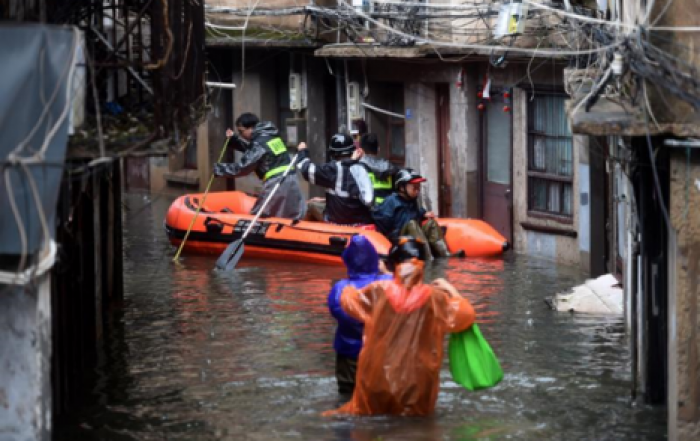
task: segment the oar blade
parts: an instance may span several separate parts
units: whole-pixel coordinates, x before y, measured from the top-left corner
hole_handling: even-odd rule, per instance
[[[232,270],[240,259],[243,253],[244,249],[243,241],[239,239],[230,243],[224,251],[217,260],[216,264],[216,268],[220,270]]]

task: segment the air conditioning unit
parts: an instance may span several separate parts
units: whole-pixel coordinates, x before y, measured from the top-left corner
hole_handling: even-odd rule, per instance
[[[349,116],[350,120],[361,119],[362,117],[361,95],[359,83],[355,82],[349,82],[347,85],[347,109]]]
[[[302,82],[301,75],[297,73],[291,73],[289,76],[289,89],[290,105],[290,109],[294,111],[302,110]]]

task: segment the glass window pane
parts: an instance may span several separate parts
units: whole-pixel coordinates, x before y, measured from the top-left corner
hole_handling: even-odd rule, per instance
[[[561,190],[559,182],[549,182],[549,190],[548,194],[549,198],[548,205],[548,211],[556,213],[560,213],[560,196]]]
[[[487,180],[490,182],[509,185],[511,180],[510,174],[511,164],[511,150],[510,146],[511,140],[511,118],[510,114],[503,111],[501,106],[493,105],[487,105]]]
[[[572,185],[568,184],[565,184],[563,190],[562,213],[566,215],[572,215]]]
[[[547,211],[547,182],[543,180],[535,178],[530,178],[529,182],[530,186],[531,196],[531,201],[532,205],[531,209],[541,211]]]
[[[391,157],[404,158],[405,154],[404,125],[391,125]]]
[[[542,137],[534,136],[533,156],[533,160],[532,165],[534,169],[541,170],[545,170],[546,167],[545,162],[546,156],[545,139]]]

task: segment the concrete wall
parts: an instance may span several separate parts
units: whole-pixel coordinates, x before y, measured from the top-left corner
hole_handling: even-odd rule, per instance
[[[233,108],[233,119],[230,123],[230,127],[233,127],[235,119],[244,112],[251,112],[255,114],[263,121],[272,121],[279,129],[276,72],[275,57],[269,58],[269,54],[246,51],[245,69],[242,73],[242,62],[239,51],[232,51],[231,55],[234,59],[233,77],[232,82],[237,85]],[[252,172],[249,176],[236,178],[236,190],[252,193],[258,193],[262,187],[262,182]],[[241,153],[236,152],[235,160],[240,160]]]
[[[464,68],[464,78],[462,88],[458,88],[454,83],[449,83],[450,91],[450,131],[448,135],[451,158],[452,192],[452,217],[479,217],[479,184],[478,180],[479,158],[479,113],[477,109],[477,72],[476,65],[464,66],[457,65],[450,68],[453,79],[458,77],[460,70]]]
[[[237,98],[237,90],[218,89],[216,92],[211,94],[211,104],[212,108],[208,115],[205,124],[201,126],[198,132],[198,168],[200,172],[200,190],[204,190],[201,177],[206,176],[204,180],[208,180],[208,176],[213,170],[213,165],[218,159],[220,155],[220,151],[225,141],[225,132],[228,127],[235,129],[232,119],[233,111],[232,104]],[[226,179],[222,178],[215,178],[212,184],[211,191],[224,191],[227,187]],[[233,157],[233,147],[229,146],[225,159]]]
[[[438,214],[438,193],[439,189],[438,156],[435,150],[437,136],[436,127],[435,89],[434,84],[419,82],[407,82],[404,91],[405,108],[411,110],[412,117],[405,122],[406,166],[414,169],[428,180],[422,186],[421,199],[425,208]]]
[[[304,20],[304,15],[297,15],[295,16],[278,16],[274,17],[266,16],[253,16],[249,17],[248,22],[249,35],[257,31],[273,30],[298,31]],[[261,9],[270,9],[293,8],[307,5],[309,2],[301,2],[294,0],[266,0],[257,2],[246,0],[221,0],[211,1],[205,2],[211,6],[237,8],[249,10],[256,6]],[[214,13],[209,15],[214,18],[213,21],[217,23],[224,23],[234,26],[242,26],[246,20],[246,16],[236,16],[228,14]],[[337,6],[337,0],[317,0],[313,3],[318,6],[333,7]]]
[[[35,285],[26,289],[0,285],[0,439],[18,441],[51,440],[51,387],[50,383],[51,359],[51,318],[50,281],[48,273],[39,279]]]
[[[700,439],[700,210],[696,207],[700,206],[700,152],[691,149],[687,156],[685,150],[679,149],[673,151],[671,162],[670,214],[672,223],[677,232],[677,248],[670,251],[676,256],[671,258],[671,284],[675,284],[675,321],[668,324],[671,331],[676,330],[676,344],[669,344],[669,350],[675,352],[668,355],[670,360],[675,360],[676,368],[671,364],[669,368],[669,381],[676,383],[669,385],[669,390],[677,389],[677,399],[673,399],[673,394],[669,394],[669,434],[677,434],[677,440],[689,441]]]

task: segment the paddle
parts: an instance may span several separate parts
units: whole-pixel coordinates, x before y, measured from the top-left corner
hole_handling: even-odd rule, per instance
[[[184,237],[172,261],[177,261],[190,233],[194,223],[201,209],[204,205],[207,196],[213,181],[215,177],[214,173],[212,173],[204,194],[201,201],[198,205],[194,216],[191,221]],[[230,139],[230,137],[227,137],[219,157],[218,162],[222,162]]]
[[[261,208],[255,216],[241,237],[241,238],[230,243],[218,259],[216,263],[216,269],[224,269],[228,271],[233,270],[243,254],[244,248],[244,241],[251,230],[275,193],[290,171],[294,168],[298,156],[298,152],[293,158],[289,166],[282,176],[282,177],[273,188]]]

